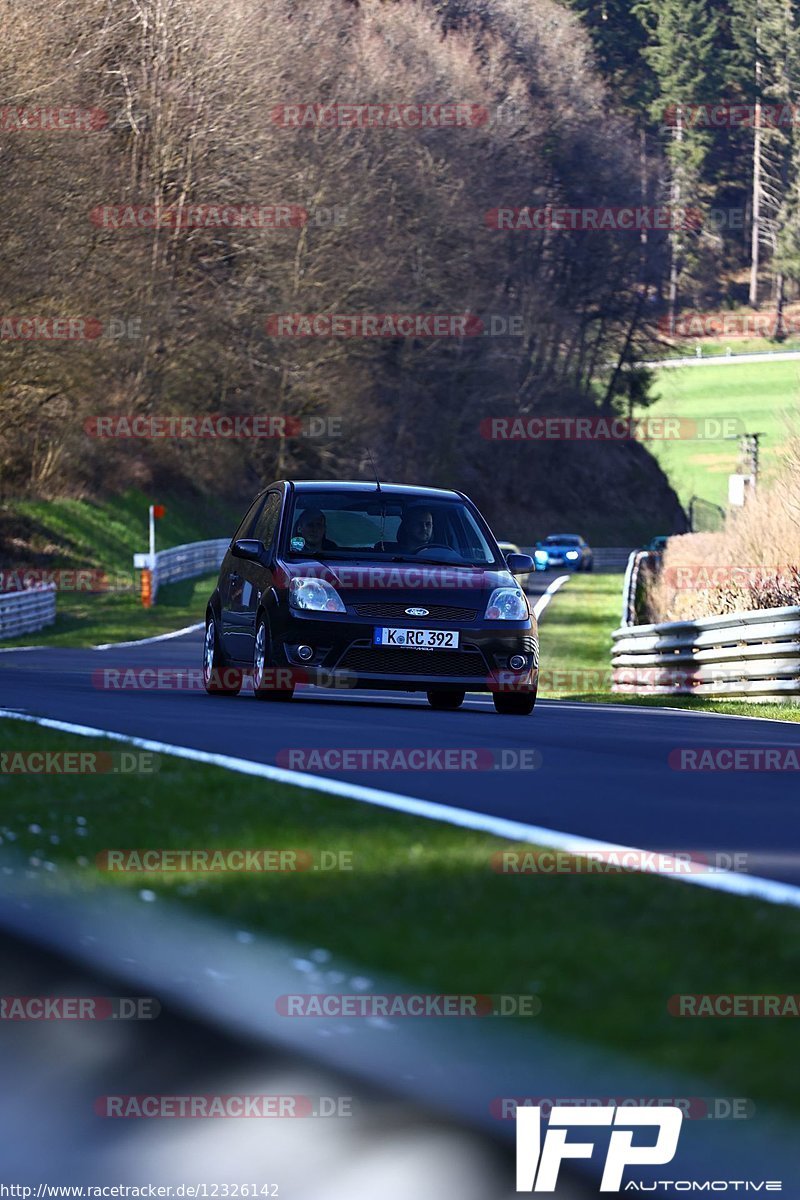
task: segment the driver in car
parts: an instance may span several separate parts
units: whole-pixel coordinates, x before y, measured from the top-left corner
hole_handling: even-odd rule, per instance
[[[326,537],[326,517],[320,509],[306,509],[296,523],[295,535],[303,538],[305,542],[303,549],[315,554],[323,550],[338,549],[337,544]]]
[[[425,549],[432,541],[434,524],[433,516],[430,510],[423,508],[414,508],[406,513],[398,528],[397,537],[397,548],[405,552],[415,553]]]

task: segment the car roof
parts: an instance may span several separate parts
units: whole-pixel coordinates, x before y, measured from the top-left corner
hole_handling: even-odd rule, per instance
[[[376,494],[377,489],[375,482],[364,481],[287,480],[298,492],[341,491],[353,493]],[[430,498],[462,498],[462,494],[453,490],[380,482],[380,492],[389,495],[405,495],[412,494]]]
[[[571,533],[556,533],[548,535],[547,536],[548,539],[559,538],[573,538],[577,540],[583,540],[581,536],[577,534]]]

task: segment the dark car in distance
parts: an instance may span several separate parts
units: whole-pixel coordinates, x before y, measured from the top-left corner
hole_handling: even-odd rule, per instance
[[[468,691],[491,692],[498,713],[526,715],[534,709],[538,677],[537,626],[524,593],[513,577],[533,570],[529,555],[503,555],[489,527],[473,503],[460,492],[383,483],[282,481],[269,485],[255,498],[231,541],[207,607],[203,665],[205,691],[218,696],[238,694],[245,674],[252,673],[254,695],[260,700],[291,700],[296,684],[424,692],[435,709],[457,709]]]

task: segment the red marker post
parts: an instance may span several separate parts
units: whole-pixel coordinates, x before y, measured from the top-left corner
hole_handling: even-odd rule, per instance
[[[154,504],[149,506],[149,566],[142,573],[142,585],[141,596],[143,606],[148,608],[152,606],[155,601],[157,592],[157,580],[155,570],[156,565],[155,550],[155,521],[164,517],[166,510],[164,506],[159,504]]]

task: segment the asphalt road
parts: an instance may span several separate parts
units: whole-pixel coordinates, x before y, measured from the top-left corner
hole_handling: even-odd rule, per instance
[[[781,771],[677,771],[669,765],[670,752],[680,747],[800,748],[800,725],[662,710],[543,701],[529,718],[496,715],[490,697],[470,697],[458,713],[433,712],[422,694],[349,692],[334,693],[299,687],[291,704],[262,704],[244,692],[235,699],[207,698],[200,685],[201,632],[167,641],[106,651],[57,649],[10,651],[0,655],[0,706],[284,767],[290,749],[437,749],[489,751],[495,766],[477,770],[369,770],[321,772],[334,778],[612,842],[658,851],[747,854],[750,873],[794,883],[800,883],[800,824],[796,816],[796,775]],[[537,770],[508,764],[535,747],[542,759]]]

